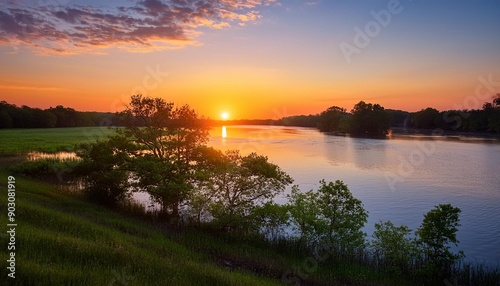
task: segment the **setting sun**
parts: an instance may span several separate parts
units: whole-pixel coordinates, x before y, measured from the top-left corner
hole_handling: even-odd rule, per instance
[[[221,112],[221,117],[223,120],[227,120],[229,118],[229,114],[227,112],[223,112],[222,114]]]

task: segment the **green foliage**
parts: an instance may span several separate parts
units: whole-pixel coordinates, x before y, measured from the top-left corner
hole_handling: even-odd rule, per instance
[[[378,264],[385,268],[387,272],[398,273],[403,273],[409,271],[413,266],[418,254],[415,240],[409,237],[411,231],[406,225],[396,226],[390,221],[375,223],[375,230],[372,235],[373,239],[369,245],[374,253],[374,257]]]
[[[351,124],[351,134],[355,136],[372,137],[385,137],[387,133],[391,123],[391,115],[385,111],[383,107],[378,104],[365,103],[364,101],[361,101],[355,105],[351,112],[352,113]]]
[[[159,285],[281,285],[279,279],[266,277],[242,269],[228,268],[220,265],[207,249],[223,248],[226,244],[221,238],[212,238],[208,243],[205,235],[199,233],[190,236],[186,235],[177,238],[169,232],[156,228],[150,224],[90,203],[53,185],[33,181],[16,176],[16,212],[23,226],[16,229],[16,279],[7,278],[8,269],[4,266],[0,270],[0,285],[123,285],[136,286]],[[242,244],[237,244],[227,255],[238,252],[242,248]],[[0,204],[4,207],[7,203],[7,196],[0,196]],[[0,221],[4,226],[7,222],[7,216],[1,216]],[[7,235],[0,238],[3,244],[7,245]],[[6,181],[6,174],[0,174],[1,181]],[[268,258],[270,266],[276,260]],[[250,255],[256,259],[258,255]]]
[[[329,245],[339,254],[351,253],[364,247],[365,235],[361,230],[368,218],[368,214],[359,200],[353,197],[347,187],[342,181],[330,182],[327,184],[323,179],[317,193],[312,190],[302,193],[295,187],[289,196],[289,207],[292,219],[300,233],[302,241],[306,240],[308,244],[318,242],[325,242]]]
[[[287,205],[279,205],[272,201],[268,201],[261,205],[257,205],[252,211],[252,219],[254,227],[263,234],[263,236],[271,241],[276,241],[285,238],[286,229],[289,225],[289,209]]]
[[[355,198],[344,183],[338,180],[327,184],[323,179],[318,190],[319,195],[317,204],[319,213],[324,223],[324,227],[323,234],[327,241],[335,247],[341,252],[345,252],[352,253],[353,251],[364,247],[365,239],[366,234],[361,231],[368,218],[368,213],[364,208],[361,201]]]
[[[178,163],[168,160],[164,160],[149,154],[144,154],[133,159],[133,164],[130,169],[134,169],[134,179],[138,179],[134,185],[136,190],[149,192],[154,201],[159,202],[163,209],[162,211],[163,215],[168,215],[168,212],[173,210],[173,207],[185,200],[193,188],[190,182],[191,175]]]
[[[78,146],[77,154],[82,160],[75,170],[75,173],[79,174],[83,181],[85,194],[91,201],[108,206],[115,206],[126,197],[129,186],[129,173],[126,167],[128,157],[122,150],[127,148],[127,141],[123,141],[122,138],[115,136],[106,141],[101,141],[91,144],[82,144]]]
[[[140,191],[147,190],[153,198],[161,204],[163,214],[175,220],[179,219],[179,206],[188,199],[194,179],[196,163],[194,159],[196,150],[205,145],[208,140],[208,130],[198,117],[197,113],[186,105],[175,109],[173,104],[159,98],[151,98],[140,95],[133,95],[127,109],[121,114],[125,119],[126,127],[118,132],[124,140],[131,140],[135,150],[129,151],[129,158],[135,162],[129,165],[134,172],[132,173],[135,187]]]
[[[460,224],[459,215],[461,210],[449,204],[440,204],[424,215],[424,219],[416,234],[418,237],[418,242],[423,249],[424,254],[428,269],[433,273],[444,275],[449,274],[452,264],[462,255],[450,253],[450,244],[458,245],[458,241],[456,237],[456,233]]]
[[[201,153],[202,158],[198,167],[198,175],[201,179],[197,185],[197,193],[195,197],[197,218],[201,218],[201,212],[207,212],[214,218],[214,222],[227,230],[235,231],[249,230],[252,220],[252,215],[257,206],[265,204],[284,191],[285,187],[291,183],[292,179],[276,165],[269,162],[267,157],[252,153],[246,156],[241,156],[238,151],[228,151],[224,153],[208,148]]]
[[[297,185],[292,187],[291,194],[287,195],[290,214],[292,221],[294,224],[295,229],[299,231],[301,242],[304,244],[312,242],[316,242],[319,238],[320,230],[320,221],[318,215],[318,194],[312,190],[305,192],[301,192]]]

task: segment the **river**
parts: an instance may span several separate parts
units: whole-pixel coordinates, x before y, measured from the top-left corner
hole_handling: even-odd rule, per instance
[[[354,196],[362,201],[369,214],[369,219],[365,230],[370,237],[376,222],[390,220],[397,225],[404,224],[415,230],[422,223],[423,215],[436,205],[449,203],[462,210],[460,215],[461,223],[457,237],[460,242],[458,249],[464,251],[469,261],[497,265],[500,261],[500,180],[499,172],[500,156],[500,144],[468,140],[424,140],[418,137],[408,137],[404,139],[384,140],[341,137],[323,134],[314,129],[305,128],[270,126],[229,126],[212,128],[209,145],[222,150],[239,149],[243,155],[252,152],[268,156],[269,160],[278,165],[293,178],[301,190],[317,189],[322,178],[328,181],[342,180],[347,185]],[[279,203],[285,201],[284,196],[276,199]]]

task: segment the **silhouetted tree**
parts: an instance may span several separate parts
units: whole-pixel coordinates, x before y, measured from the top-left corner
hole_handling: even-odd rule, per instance
[[[383,107],[378,104],[365,103],[364,101],[358,102],[351,111],[352,115],[351,122],[351,134],[355,136],[380,137],[384,137],[387,133],[391,123],[391,118],[390,114],[385,111]]]
[[[329,132],[344,131],[344,132],[348,131],[349,126],[347,121],[349,116],[345,108],[342,108],[337,106],[333,106],[320,113],[318,120],[318,129],[323,132]]]
[[[13,128],[14,126],[14,122],[11,116],[8,111],[4,110],[0,110],[0,129],[3,128]]]
[[[191,109],[186,105],[174,109],[174,105],[160,98],[151,98],[140,95],[133,95],[126,111],[121,114],[127,118],[125,129],[119,131],[124,140],[131,140],[138,150],[142,152],[133,152],[136,184],[139,189],[148,191],[151,196],[162,205],[162,212],[175,220],[179,219],[179,208],[182,202],[186,200],[192,188],[192,179],[194,175],[196,163],[193,157],[195,150],[199,147],[205,145],[208,139],[208,129],[202,122],[195,111]]]
[[[410,126],[406,124],[409,122],[410,114],[410,113],[406,111],[398,110],[385,109],[385,110],[391,117],[392,118],[390,126],[393,127],[408,127]]]
[[[286,126],[310,127],[317,127],[318,125],[318,121],[319,115],[299,115],[297,116],[293,116],[285,117],[279,120],[279,124]]]
[[[421,129],[432,129],[436,128],[436,124],[435,123],[437,119],[438,119],[440,115],[439,111],[433,108],[427,108],[424,110],[422,110],[413,114],[411,119],[412,125],[413,127]]]

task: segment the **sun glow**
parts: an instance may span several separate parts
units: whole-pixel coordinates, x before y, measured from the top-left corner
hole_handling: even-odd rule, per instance
[[[225,112],[223,112],[221,113],[221,117],[223,120],[227,120],[229,117],[229,113]]]

